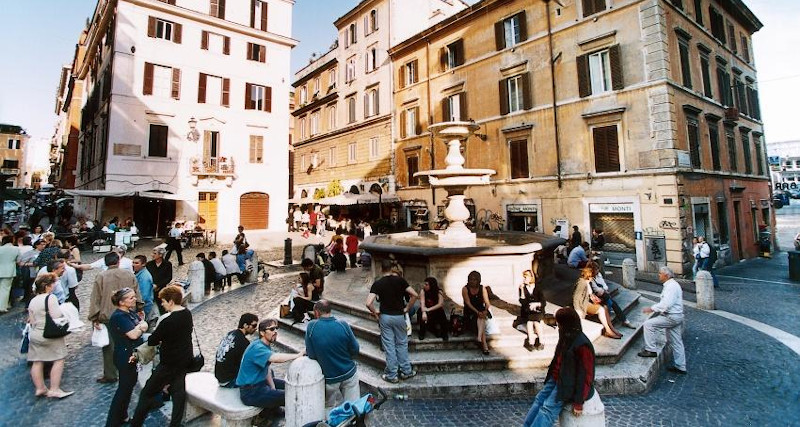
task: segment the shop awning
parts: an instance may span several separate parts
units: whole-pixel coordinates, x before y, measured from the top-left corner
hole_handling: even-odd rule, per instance
[[[143,191],[136,194],[140,197],[156,199],[168,200],[185,201],[192,201],[197,199],[189,199],[185,197],[178,194],[175,194],[160,192]]]
[[[361,204],[384,203],[396,202],[400,199],[394,195],[384,195],[379,197],[378,195],[372,193],[360,194],[344,193],[333,197],[328,197],[317,200],[316,203],[324,205],[343,206],[347,206]]]
[[[82,197],[100,198],[103,197],[128,197],[133,196],[137,193],[134,191],[124,191],[102,190],[77,190],[72,189],[63,191],[68,195]]]

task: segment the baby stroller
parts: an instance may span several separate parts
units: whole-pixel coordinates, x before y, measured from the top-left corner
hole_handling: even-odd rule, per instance
[[[315,421],[304,425],[303,427],[347,427],[351,426],[360,427],[366,427],[366,417],[368,413],[379,408],[387,399],[386,394],[381,390],[377,388],[377,393],[381,396],[376,400],[372,393],[367,393],[357,400],[353,402],[348,401],[332,409],[328,415],[326,420]]]

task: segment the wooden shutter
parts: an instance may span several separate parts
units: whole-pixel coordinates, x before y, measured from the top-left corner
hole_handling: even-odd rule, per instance
[[[182,24],[176,23],[174,25],[174,35],[173,39],[174,43],[179,44],[183,43],[182,42]]]
[[[509,113],[508,92],[507,79],[503,79],[499,81],[499,90],[500,112],[501,115],[505,115]]]
[[[578,80],[579,96],[584,97],[591,95],[591,87],[589,77],[589,72],[588,55],[581,55],[576,58],[576,64]]]
[[[201,33],[201,49],[206,50],[210,49],[209,48],[209,32],[204,30]]]
[[[257,2],[257,0],[251,0],[251,6],[250,10],[251,14],[250,19],[250,26],[251,28],[255,28],[255,14]],[[252,135],[251,137],[251,144],[252,142]]]
[[[511,179],[525,178],[529,178],[529,166],[528,159],[527,140],[516,140],[509,143],[511,170]]]
[[[616,126],[607,126],[593,129],[593,135],[595,155],[595,166],[596,172],[608,172],[620,170],[617,130]]]
[[[404,64],[400,66],[398,75],[399,87],[400,88],[404,88],[406,85],[405,75],[406,65]]]
[[[230,55],[230,37],[226,36],[224,36],[223,41],[223,54],[228,55]]]
[[[364,94],[364,100],[363,98],[364,103],[363,108],[364,106],[364,116],[365,118],[369,117],[369,94],[370,93],[366,92]]]
[[[527,29],[526,14],[524,10],[517,14],[518,21],[519,25],[520,39],[521,42],[527,40]]]
[[[148,37],[154,38],[156,35],[156,18],[149,15],[148,20],[148,26],[147,33]]]
[[[363,18],[363,22],[364,32],[365,36],[369,34],[370,34],[369,21],[368,22],[369,16],[367,15],[366,14]]]
[[[246,93],[245,94],[245,109],[249,110],[250,109],[255,109],[255,102],[253,98],[252,97],[252,84],[248,83],[246,83],[245,88]]]
[[[400,137],[405,139],[406,135],[406,125],[407,117],[406,110],[403,110],[400,115]]]
[[[264,111],[269,112],[271,112],[272,88],[268,86],[265,87]]]
[[[451,117],[450,108],[449,97],[444,97],[441,102],[442,116],[442,122],[446,122],[449,121],[450,115]]]
[[[180,99],[180,78],[181,74],[180,69],[176,68],[172,68],[172,75],[171,96],[172,98],[178,100]]]
[[[422,131],[420,119],[419,107],[414,107],[415,125],[415,135],[421,135]]]
[[[217,17],[221,19],[225,19],[226,0],[218,0],[218,13]]]
[[[373,100],[374,106],[374,112],[375,116],[380,114],[379,105],[379,91],[377,87],[374,92],[375,95]]]
[[[609,55],[612,85],[612,90],[619,90],[624,88],[623,73],[621,58],[620,49],[619,45],[614,45],[609,48]]]
[[[219,13],[219,0],[210,0],[210,6],[209,13],[211,16],[218,17]]]
[[[229,107],[230,103],[230,78],[223,78],[222,85],[222,89],[221,102],[222,106]]]
[[[268,30],[268,3],[262,1],[261,4],[260,28],[263,32]]]
[[[504,25],[502,20],[494,23],[496,50],[501,50],[505,48]]]
[[[202,73],[199,74],[198,91],[198,103],[205,103],[206,101],[207,75]]]
[[[447,47],[444,47],[440,49],[440,53],[439,57],[440,61],[440,70],[443,71],[447,70],[448,66],[448,51]]]
[[[467,98],[465,92],[462,92],[458,94],[459,98],[459,102],[460,112],[459,111],[461,121],[465,121],[468,120]]]
[[[594,5],[594,9],[592,13],[597,13],[605,10],[606,8],[606,4],[605,0],[593,0]]]
[[[259,51],[259,56],[258,58],[259,62],[265,63],[266,57],[266,46],[260,46]]]
[[[204,130],[203,147],[203,158],[204,160],[209,158],[211,154],[211,144],[212,140],[211,135],[211,131],[206,130],[205,132]]]
[[[521,87],[523,98],[523,109],[526,110],[533,108],[531,96],[530,81],[530,72],[527,72],[521,75],[521,80],[522,84]]]
[[[249,163],[255,163],[256,153],[255,154],[256,148],[256,136],[254,135],[250,135],[249,140],[250,147],[249,152]]]
[[[464,47],[463,39],[460,39],[453,43],[453,47],[455,51],[455,65],[457,66],[461,65],[465,62]]]
[[[153,91],[154,67],[154,65],[146,62],[145,65],[144,72],[143,95],[152,95]]]
[[[582,0],[582,7],[583,17],[587,17],[595,12],[593,12],[594,0]]]

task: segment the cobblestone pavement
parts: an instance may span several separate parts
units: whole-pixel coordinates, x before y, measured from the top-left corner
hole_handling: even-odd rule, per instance
[[[604,396],[608,426],[698,426],[721,425],[744,426],[800,426],[796,416],[800,403],[800,358],[783,345],[761,333],[710,313],[687,308],[686,345],[690,375],[680,376],[663,372],[650,393],[640,396]],[[86,329],[68,336],[69,354],[63,382],[65,389],[76,390],[76,395],[62,401],[35,400],[27,368],[18,351],[18,331],[23,321],[21,309],[0,318],[0,425],[44,425],[59,420],[69,425],[95,426],[103,424],[115,386],[94,383],[101,369],[100,350],[88,346],[90,330]],[[471,399],[391,400],[371,415],[370,426],[519,426],[533,396],[525,398],[491,399]],[[192,311],[207,363],[204,370],[212,371],[214,351],[223,334],[235,327],[241,313],[251,311],[262,317],[275,308],[295,280],[294,274],[282,278],[272,277],[269,282],[241,288],[211,299]],[[797,319],[792,301],[796,302],[798,286],[790,284],[762,284],[735,279],[724,279],[717,300],[719,308],[756,319],[797,335]],[[780,274],[774,265],[756,260],[720,270],[720,274],[753,277],[770,281],[767,271]],[[93,274],[88,271],[78,294],[83,302],[88,300]],[[168,418],[156,411],[148,420],[147,426],[165,425]],[[191,425],[219,424],[219,420],[205,416]],[[280,377],[287,365],[276,367]],[[132,407],[138,397],[137,387]]]

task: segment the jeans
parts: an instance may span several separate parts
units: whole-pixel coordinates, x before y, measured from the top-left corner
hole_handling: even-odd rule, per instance
[[[254,251],[249,249],[243,254],[236,254],[236,260],[237,264],[243,275],[247,275],[246,265],[246,261],[252,258]]]
[[[325,408],[328,410],[341,404],[344,402],[352,402],[360,398],[360,390],[358,374],[357,371],[351,378],[337,383],[329,384],[325,384],[325,393],[326,399]]]
[[[715,288],[719,286],[718,280],[715,274],[714,275],[714,270],[713,263],[711,263],[709,257],[705,258],[701,258],[698,262],[698,269],[708,271],[712,275],[713,283]]]
[[[285,383],[282,379],[273,378],[276,389],[270,389],[268,385],[264,382],[260,385],[253,387],[243,387],[239,388],[241,401],[246,405],[268,409],[273,409],[281,406],[285,406]]]
[[[115,364],[117,368],[119,376],[119,380],[118,387],[112,400],[106,422],[106,427],[114,427],[121,426],[123,422],[128,416],[128,409],[132,394],[138,378],[136,363],[127,363],[127,360],[116,360]]]
[[[556,382],[551,378],[545,383],[543,388],[536,396],[532,405],[523,422],[523,427],[536,427],[553,426],[558,418],[563,406],[563,402],[557,398],[558,392]]]
[[[408,354],[408,346],[406,324],[404,315],[391,315],[381,314],[379,322],[381,334],[381,340],[386,356],[386,367],[384,371],[388,379],[395,379],[398,375],[398,366],[403,375],[410,375],[412,370]]]
[[[186,367],[178,367],[166,366],[162,363],[156,367],[151,376],[141,391],[138,403],[131,424],[132,427],[138,427],[142,426],[153,403],[154,398],[160,394],[165,385],[170,384],[169,391],[173,405],[171,416],[170,426],[180,426],[184,415],[186,400],[185,380],[186,372]]]
[[[682,333],[684,325],[684,316],[680,314],[678,315],[661,315],[650,318],[643,324],[645,347],[646,350],[656,352],[657,350],[654,344],[658,335],[665,331],[667,338],[666,348],[672,349],[674,367],[686,371],[686,363],[684,346],[682,340]]]

